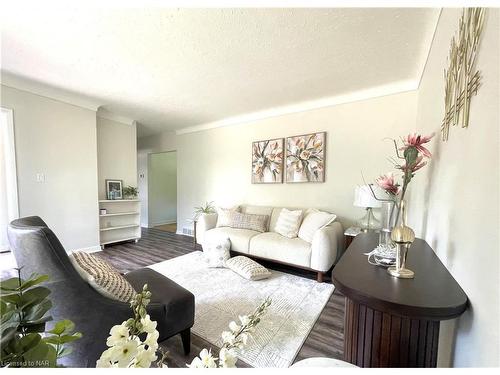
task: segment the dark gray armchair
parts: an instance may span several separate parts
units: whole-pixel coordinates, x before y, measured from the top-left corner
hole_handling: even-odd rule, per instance
[[[10,223],[8,230],[9,239],[18,267],[23,267],[22,272],[26,277],[32,273],[49,274],[50,280],[45,284],[52,292],[49,297],[53,303],[53,307],[49,312],[55,320],[70,319],[75,323],[77,330],[83,333],[83,337],[72,344],[73,352],[62,360],[63,365],[73,367],[94,367],[99,356],[106,348],[106,339],[112,326],[118,324],[131,317],[132,313],[129,304],[109,299],[103,296],[90,287],[79,275],[71,263],[65,250],[56,236],[39,216],[20,218]],[[152,319],[158,322],[159,341],[181,333],[184,350],[188,355],[190,347],[190,329],[194,322],[194,295],[169,279],[148,268],[131,271],[124,276],[138,292],[146,282],[153,296],[147,309]]]

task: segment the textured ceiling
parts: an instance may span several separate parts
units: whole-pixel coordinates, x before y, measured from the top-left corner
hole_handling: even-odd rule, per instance
[[[427,54],[440,10],[419,8],[407,9],[345,9],[131,9],[79,10],[22,12],[3,9],[0,16],[2,44],[1,68],[4,72],[94,98],[108,111],[137,120],[140,124],[138,135],[142,136],[166,130],[177,130],[272,108],[340,95],[403,81],[418,82]]]

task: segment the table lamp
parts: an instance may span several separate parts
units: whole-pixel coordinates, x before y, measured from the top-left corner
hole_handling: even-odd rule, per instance
[[[374,208],[381,208],[381,202],[374,197],[369,185],[362,185],[355,188],[354,201],[353,205],[357,207],[362,207],[366,209],[366,213],[363,218],[359,219],[357,222],[357,226],[359,226],[363,232],[372,231],[380,228],[380,223],[374,216],[372,210]],[[374,193],[377,194],[377,190],[375,186],[371,185],[372,189],[376,192]]]

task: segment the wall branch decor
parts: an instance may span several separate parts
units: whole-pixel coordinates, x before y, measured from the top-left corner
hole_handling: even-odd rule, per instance
[[[445,89],[445,112],[441,127],[442,141],[448,141],[450,125],[455,126],[460,123],[464,129],[469,126],[470,103],[472,96],[476,95],[481,83],[481,75],[479,71],[475,69],[477,55],[482,31],[484,23],[485,13],[485,8],[465,8],[462,13],[459,23],[459,28],[457,38],[452,38],[448,60],[448,69],[444,69]]]

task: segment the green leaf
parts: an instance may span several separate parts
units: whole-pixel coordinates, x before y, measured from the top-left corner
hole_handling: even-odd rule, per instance
[[[22,323],[22,324],[26,326],[33,326],[48,322],[52,320],[52,317],[50,316],[46,316],[39,319],[26,321],[24,319]]]
[[[40,341],[35,347],[26,352],[23,356],[28,368],[29,367],[55,367],[55,349],[49,345],[42,341]]]
[[[47,275],[32,275],[29,279],[23,282],[22,283],[20,289],[24,291],[32,286],[36,285],[49,280],[49,276]]]
[[[43,338],[45,342],[51,344],[55,345],[59,345],[69,343],[77,340],[81,338],[82,336],[81,332],[77,332],[71,335],[66,335],[58,336],[56,335]]]
[[[68,355],[72,353],[72,351],[73,351],[71,347],[64,347],[59,351],[58,356],[58,358],[60,358]]]
[[[0,300],[0,313],[3,315],[6,310],[7,312],[7,310],[9,306],[7,303],[2,300]]]
[[[16,278],[11,278],[0,282],[0,288],[1,290],[12,291],[18,291],[19,289],[19,280],[16,276]],[[21,284],[23,281],[24,280],[21,280]]]
[[[14,320],[6,322],[5,322],[0,325],[0,333],[4,334],[3,333],[3,332],[10,328],[17,328],[20,324],[21,323],[17,320],[12,319]]]
[[[51,335],[53,336],[48,336],[43,338],[43,341],[48,344],[57,345],[61,344],[60,337],[61,336],[55,335]]]
[[[33,305],[24,310],[24,315],[26,320],[34,320],[42,318],[50,309],[52,307],[52,303],[50,300],[46,299],[44,300],[38,304]]]
[[[39,333],[30,333],[20,338],[19,342],[22,352],[24,352],[28,351],[38,345],[39,343],[42,339]]]
[[[24,293],[23,294],[21,298],[21,304],[20,302],[22,308],[41,302],[52,292],[47,288],[39,286],[28,290]]]
[[[68,333],[74,330],[75,326],[73,322],[69,320],[64,320],[56,322],[56,323],[52,329],[47,332],[50,333],[57,335],[61,335],[64,333]]]
[[[19,321],[20,318],[18,312],[19,314],[19,310],[17,309],[12,305],[11,305],[13,308],[3,313],[0,320],[0,324],[3,324],[12,321]]]
[[[14,304],[15,305],[19,305],[20,303],[21,296],[20,295],[16,293],[11,293],[13,294],[3,295],[1,296],[1,300],[6,303]]]
[[[8,327],[7,329],[3,330],[1,335],[0,338],[0,347],[3,351],[4,346],[6,346],[15,336],[17,332],[17,327]]]

